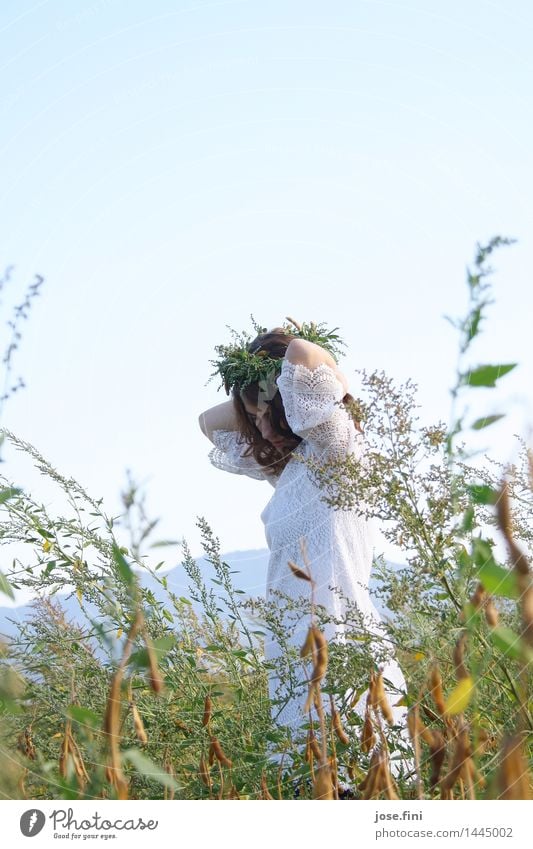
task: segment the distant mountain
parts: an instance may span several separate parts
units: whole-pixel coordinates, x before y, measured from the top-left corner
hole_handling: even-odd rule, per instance
[[[232,574],[232,582],[234,587],[244,592],[246,596],[264,596],[269,555],[268,549],[234,551],[222,555],[222,560],[229,564]],[[31,604],[25,604],[12,608],[0,607],[0,634],[8,637],[17,634],[17,623],[26,619],[31,611]],[[163,574],[167,580],[169,590],[179,596],[190,597],[189,578],[181,564]],[[74,596],[67,599],[65,594],[56,593],[55,597],[63,607],[67,618],[82,623],[83,619],[77,600]],[[201,575],[208,588],[212,587],[216,595],[220,587],[210,581],[216,576],[213,566],[203,556],[196,559]],[[166,592],[149,574],[139,573],[143,586],[150,588],[158,600],[165,600]],[[382,616],[388,612],[373,595],[373,602]],[[89,613],[99,619],[99,612],[89,604]],[[400,568],[398,564],[387,563],[392,570]],[[193,607],[199,611],[199,605],[193,601]],[[370,587],[375,586],[375,581],[371,578]]]

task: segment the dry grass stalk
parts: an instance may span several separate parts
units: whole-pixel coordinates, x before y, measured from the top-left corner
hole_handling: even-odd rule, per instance
[[[468,735],[468,729],[466,723],[462,722],[455,739],[456,742],[449,771],[440,781],[441,795],[441,799],[452,799],[453,795],[452,791],[454,786],[459,779],[463,779],[468,776],[468,770],[467,763],[471,756],[472,752]]]
[[[502,756],[501,763],[497,778],[498,799],[513,800],[532,800],[531,781],[527,762],[524,752],[524,745],[522,735],[508,735],[504,738],[502,746]]]
[[[119,745],[120,731],[121,689],[124,673],[136,637],[143,627],[143,618],[142,611],[138,608],[127,638],[122,657],[118,667],[112,679],[106,707],[103,730],[107,738],[109,753],[109,762],[106,768],[106,776],[108,780],[115,788],[119,799],[128,799],[128,784],[122,771]]]
[[[267,800],[274,800],[274,798],[271,794],[268,788],[265,772],[263,770],[261,778],[261,786],[260,799]]]
[[[63,778],[67,778],[69,770],[69,762],[72,762],[80,790],[83,790],[86,785],[89,781],[89,777],[85,767],[81,753],[73,737],[71,720],[67,719],[60,752],[59,761],[59,773]]]
[[[415,777],[417,797],[422,800],[424,796],[421,777],[420,760],[421,749],[420,748],[420,736],[424,727],[419,716],[419,705],[417,703],[408,710],[407,719],[407,724],[409,732],[413,745],[415,768]]]
[[[431,772],[429,782],[431,792],[435,789],[439,781],[442,768],[446,754],[446,740],[444,734],[438,730],[432,730],[428,733],[432,736],[427,740],[430,751],[430,756]]]
[[[311,624],[300,655],[304,657],[312,653],[313,667],[309,683],[309,690],[303,713],[308,713],[313,703],[318,713],[321,729],[322,747],[320,761],[320,766],[325,766],[327,759],[327,736],[325,714],[321,696],[320,684],[326,673],[328,660],[328,645],[324,634],[315,626]]]
[[[517,583],[521,605],[521,611],[523,627],[522,636],[525,642],[529,647],[533,647],[533,580],[531,568],[526,557],[514,540],[507,480],[503,480],[496,508],[498,525],[504,536],[511,559]],[[532,727],[527,705],[527,696],[529,681],[528,661],[524,660],[520,670],[520,722],[523,727]],[[528,461],[532,456],[528,454]]]
[[[312,729],[310,729],[308,737],[308,742],[311,756],[314,756],[317,762],[320,762],[321,756],[321,748]]]
[[[156,694],[160,694],[164,688],[164,684],[158,664],[156,653],[151,639],[144,628],[143,633],[143,637],[148,656],[149,666],[149,681],[152,688]]]
[[[207,763],[203,754],[202,754],[200,758],[199,768],[198,773],[201,780],[207,788],[211,791],[212,783],[209,769]]]
[[[165,751],[163,766],[168,775],[175,779],[175,772],[170,756],[168,747]],[[164,800],[173,800],[175,796],[175,791],[174,787],[170,787],[164,786]]]
[[[533,493],[533,450],[528,448],[527,453],[528,460],[529,478],[529,487]]]

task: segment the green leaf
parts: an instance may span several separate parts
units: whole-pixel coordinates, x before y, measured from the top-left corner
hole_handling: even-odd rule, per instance
[[[160,540],[162,541],[158,541],[151,544],[150,548],[163,547],[176,545],[180,545],[181,544],[181,540]]]
[[[0,571],[0,591],[6,595],[13,600],[15,599],[15,594],[14,596],[13,590],[10,584],[4,574]]]
[[[129,762],[139,773],[157,782],[170,789],[178,791],[182,789],[175,779],[164,770],[153,763],[153,761],[147,757],[138,750],[133,748],[122,752],[122,758],[125,762]]]
[[[484,365],[477,368],[462,375],[462,384],[476,387],[494,387],[496,384],[496,380],[503,376],[516,367],[517,363],[512,364],[490,365]]]
[[[472,530],[474,523],[475,515],[475,511],[470,505],[465,511],[462,522],[461,529],[466,532]]]
[[[175,646],[176,638],[174,635],[169,634],[158,638],[153,641],[153,647],[158,659],[159,660]],[[131,653],[130,662],[138,668],[147,668],[149,665],[149,658],[146,648],[143,648]]]
[[[479,331],[479,325],[481,317],[481,307],[475,308],[467,321],[468,331],[468,337],[469,341],[475,337]]]
[[[497,595],[515,599],[519,597],[519,593],[515,573],[499,565],[494,559],[491,548],[485,540],[474,539],[473,549],[474,562],[477,567],[476,575],[489,594]]]
[[[90,726],[91,728],[95,728],[101,726],[101,718],[94,712],[86,708],[75,705],[69,705],[67,709],[67,716],[75,720],[84,726]]]
[[[446,700],[445,706],[445,710],[448,715],[456,715],[463,712],[466,708],[471,700],[475,687],[472,677],[468,676],[459,681]]]
[[[474,502],[478,504],[482,504],[486,505],[491,504],[496,504],[499,496],[498,492],[487,485],[469,485],[467,488]]]
[[[43,577],[47,577],[56,566],[56,561],[50,561],[43,572]]]
[[[130,566],[125,559],[117,544],[113,544],[113,555],[120,577],[129,589],[133,588],[135,581],[135,576]]]
[[[480,430],[491,425],[496,422],[505,417],[505,414],[495,414],[497,415],[487,416],[476,420],[471,427],[472,430]]]
[[[0,491],[0,504],[5,503],[9,499],[21,493],[22,491],[21,489],[13,488],[6,488],[1,490]]]
[[[520,636],[507,627],[499,626],[490,630],[490,638],[494,645],[510,658],[518,660],[531,659],[533,652],[524,645]]]
[[[174,620],[172,614],[165,608],[162,609],[162,614],[165,619],[173,624]]]

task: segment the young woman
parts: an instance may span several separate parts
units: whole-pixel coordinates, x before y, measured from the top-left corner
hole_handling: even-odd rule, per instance
[[[380,619],[367,591],[373,556],[372,526],[354,509],[334,509],[326,504],[305,463],[305,458],[362,457],[364,442],[361,428],[343,404],[354,399],[348,392],[348,383],[329,350],[280,327],[260,334],[241,351],[218,348],[228,356],[220,361],[219,368],[227,391],[232,390],[232,399],[199,415],[201,430],[215,444],[208,457],[216,468],[270,482],[275,490],[261,515],[270,552],[266,592],[267,600],[280,603],[279,592],[292,599],[309,599],[310,584],[292,574],[288,560],[305,569],[300,541],[304,539],[311,576],[315,583],[315,601],[337,619],[342,618],[348,598],[374,626],[369,629],[376,634]],[[308,692],[303,668],[298,682],[286,690],[275,673],[270,676],[270,698],[275,704],[273,717],[278,724],[288,726],[296,733],[306,719],[302,711]],[[400,699],[399,692],[406,689],[403,674],[392,656],[382,667],[384,679],[394,685],[393,691],[386,685],[392,705]],[[286,642],[300,650],[308,630],[309,618],[286,615]],[[343,639],[345,626],[331,623],[324,628],[326,639]],[[282,648],[271,638],[265,648],[267,661],[279,656]],[[405,708],[393,707],[395,722],[405,726]],[[366,699],[363,694],[354,708],[361,716],[365,713]]]

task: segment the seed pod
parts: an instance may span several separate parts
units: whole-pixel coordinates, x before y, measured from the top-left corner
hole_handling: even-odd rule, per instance
[[[512,531],[512,520],[510,507],[507,481],[503,481],[499,495],[496,504],[496,510],[498,525],[505,538],[515,572],[518,578],[527,576],[530,571],[529,564],[525,556],[518,546],[513,538]],[[524,590],[519,585],[519,589]]]
[[[288,564],[292,572],[297,578],[308,581],[312,581],[311,580],[310,576],[294,563],[294,562],[289,559]]]
[[[160,694],[164,687],[164,683],[158,665],[156,654],[151,640],[145,630],[143,634],[149,662],[149,681],[152,688],[156,694]]]
[[[458,680],[464,679],[469,677],[469,674],[464,664],[464,657],[467,639],[467,632],[463,631],[459,637],[455,645],[453,655],[454,665],[455,663],[456,676]]]
[[[386,721],[392,726],[394,723],[394,718],[392,710],[386,695],[383,683],[382,673],[380,670],[375,680],[375,688],[376,700]]]
[[[36,757],[36,752],[31,732],[31,727],[28,726],[25,730],[24,733],[19,735],[18,740],[18,747],[28,759],[34,760]]]
[[[313,733],[313,735],[309,742],[312,753],[315,759],[319,762],[322,756],[321,749],[318,742],[316,738]]]
[[[430,674],[431,694],[437,710],[441,717],[445,714],[445,701],[442,686],[442,681],[439,669],[437,665],[434,665],[431,670]]]
[[[226,757],[224,752],[220,743],[216,737],[211,737],[211,743],[215,757],[221,765],[228,767],[232,767],[232,761]]]
[[[132,717],[136,734],[138,739],[141,743],[145,745],[148,743],[148,738],[144,726],[142,719],[134,702],[131,702]]]
[[[497,627],[499,620],[499,613],[494,603],[493,598],[489,596],[485,604],[484,610],[485,616],[487,622],[490,627]]]
[[[207,726],[210,721],[212,713],[212,703],[209,695],[206,695],[204,705],[204,710],[202,722],[202,726]]]
[[[318,684],[323,678],[326,672],[328,659],[328,645],[324,634],[317,628],[313,626],[314,648],[314,665],[310,681]]]
[[[387,754],[383,752],[382,766],[381,771],[383,777],[384,785],[383,789],[384,789],[386,798],[393,800],[399,800],[398,790],[390,771],[390,762]]]
[[[485,599],[486,595],[486,591],[482,583],[478,583],[474,592],[470,599],[470,604],[475,608],[473,609],[478,610],[483,603]]]
[[[311,627],[308,631],[306,638],[302,647],[300,651],[300,656],[303,657],[309,656],[313,651],[315,643],[314,639],[313,628]]]
[[[336,735],[342,744],[349,745],[350,740],[348,736],[342,726],[339,714],[335,709],[332,715],[332,724]]]
[[[376,794],[379,795],[381,784],[381,763],[379,750],[377,748],[373,754],[370,763],[367,775],[364,781],[360,784],[358,789],[363,793],[363,799],[367,800],[374,797]]]
[[[361,739],[361,747],[364,752],[370,751],[376,743],[376,738],[370,713],[368,706],[367,705]]]
[[[313,785],[313,798],[316,800],[333,800],[333,786],[331,768],[329,764],[323,764],[317,769]]]
[[[507,735],[503,740],[501,764],[497,779],[499,791],[498,798],[509,800],[531,800],[531,777],[524,753],[523,740],[519,735]]]

